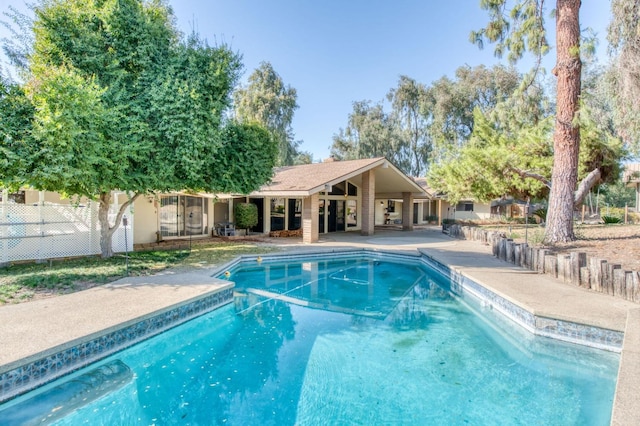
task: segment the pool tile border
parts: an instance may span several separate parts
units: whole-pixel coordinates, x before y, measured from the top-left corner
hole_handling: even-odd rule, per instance
[[[451,280],[453,292],[461,296],[468,294],[476,298],[485,306],[494,309],[532,333],[536,335],[618,353],[622,351],[624,332],[606,329],[564,320],[539,316],[498,294],[461,273],[439,262],[423,252],[423,259],[432,267]]]
[[[233,284],[229,285],[206,295],[155,312],[103,331],[95,335],[54,348],[21,365],[0,374],[0,403],[4,402],[97,361],[194,318],[232,302],[233,298]]]

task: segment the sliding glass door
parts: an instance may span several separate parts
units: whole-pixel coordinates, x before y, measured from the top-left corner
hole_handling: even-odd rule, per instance
[[[160,210],[160,230],[162,237],[180,237],[192,235],[208,235],[208,206],[207,199],[201,197],[177,195],[171,196],[162,196]]]

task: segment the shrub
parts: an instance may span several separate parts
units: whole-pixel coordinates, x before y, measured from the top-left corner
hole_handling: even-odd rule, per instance
[[[533,212],[533,216],[534,215],[540,218],[541,221],[546,222],[547,210],[546,208],[539,208]]]
[[[602,216],[602,220],[603,220],[605,224],[615,224],[622,223],[622,218],[621,218],[617,216]]]
[[[258,224],[258,210],[256,205],[251,203],[239,203],[234,206],[235,226],[239,229],[248,229],[253,227]]]

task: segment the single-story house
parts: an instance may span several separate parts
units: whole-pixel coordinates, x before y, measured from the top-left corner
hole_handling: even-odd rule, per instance
[[[134,240],[135,244],[152,242],[162,239],[207,236],[225,227],[218,225],[234,221],[234,204],[248,202],[258,206],[259,223],[249,231],[259,234],[268,234],[273,231],[290,231],[301,230],[304,243],[318,242],[319,235],[332,232],[359,232],[364,235],[373,235],[375,226],[387,223],[402,224],[403,230],[412,230],[414,224],[423,222],[413,219],[422,214],[421,204],[430,198],[423,188],[383,157],[345,161],[334,161],[276,168],[272,181],[251,194],[190,194],[184,193],[164,194],[139,198],[134,204],[135,225],[134,230]]]

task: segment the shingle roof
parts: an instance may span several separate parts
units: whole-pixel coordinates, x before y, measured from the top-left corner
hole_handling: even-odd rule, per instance
[[[254,194],[273,193],[300,193],[311,194],[324,190],[324,185],[331,185],[339,182],[383,164],[386,160],[382,157],[377,158],[342,161],[335,161],[302,165],[282,167],[276,169],[271,183],[264,185]]]

